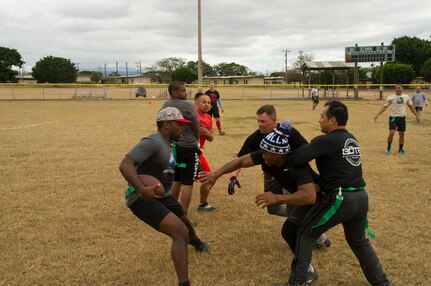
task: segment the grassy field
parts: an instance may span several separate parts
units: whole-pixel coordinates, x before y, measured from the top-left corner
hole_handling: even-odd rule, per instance
[[[163,101],[0,101],[0,217],[0,285],[176,285],[176,278],[169,251],[170,239],[154,230],[134,217],[124,204],[123,190],[126,185],[118,170],[118,166],[125,153],[144,136],[155,131],[155,114]],[[361,145],[364,173],[370,198],[369,222],[377,237],[372,242],[389,277],[396,285],[430,285],[431,270],[431,222],[430,167],[431,151],[431,114],[426,107],[420,124],[415,123],[413,116],[408,113],[405,149],[409,155],[385,155],[387,131],[387,112],[374,124],[373,116],[383,101],[346,101],[350,111],[348,129],[355,134]],[[202,214],[197,212],[198,192],[194,194],[190,212],[191,218],[199,223],[197,230],[200,237],[212,246],[211,254],[197,254],[189,247],[189,266],[192,285],[272,285],[276,282],[286,281],[292,255],[279,234],[284,218],[271,216],[254,205],[254,197],[263,190],[263,177],[259,167],[242,170],[240,177],[242,188],[233,196],[227,196],[227,176],[221,178],[212,190],[209,202],[220,210],[216,213]],[[246,137],[256,129],[255,112],[259,106],[269,103],[276,105],[279,119],[289,118],[308,140],[320,134],[318,122],[322,103],[315,112],[311,110],[311,101],[289,100],[280,101],[236,100],[225,100],[222,121],[225,136],[215,136],[215,140],[207,144],[206,156],[212,167],[217,168],[236,155]],[[313,253],[313,262],[321,275],[316,285],[368,285],[357,262],[344,239],[342,228],[338,226],[327,233],[333,242],[330,249]]]

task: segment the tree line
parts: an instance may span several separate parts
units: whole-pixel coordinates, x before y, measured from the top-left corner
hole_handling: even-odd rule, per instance
[[[380,74],[383,68],[384,84],[403,83],[410,83],[415,76],[422,76],[426,81],[431,82],[431,41],[413,37],[403,36],[399,38],[394,38],[391,44],[396,46],[396,61],[392,63],[386,63],[381,67],[371,67],[374,83],[380,83]],[[76,66],[71,60],[50,55],[39,60],[32,69],[32,74],[38,83],[72,83],[76,82],[78,74],[90,74],[91,81],[97,83],[104,78],[101,72],[91,71],[83,71],[79,72]],[[198,62],[176,57],[170,57],[159,60],[145,69],[143,75],[148,76],[155,82],[166,83],[172,80],[180,80],[190,84],[198,79]],[[20,53],[15,49],[0,46],[0,82],[17,82],[18,71],[14,70],[14,67],[21,67],[25,63]],[[257,75],[252,71],[247,67],[236,63],[220,63],[212,66],[206,62],[202,62],[202,72],[204,77],[219,76],[238,76]],[[333,74],[323,72],[311,73],[311,82],[318,84],[331,83],[335,77],[335,83],[353,83],[353,71],[338,71]],[[286,72],[274,72],[270,76],[286,78],[288,82],[303,82],[303,76],[300,68],[305,61],[313,60],[313,55],[300,52],[294,64],[294,68]],[[364,68],[359,70],[360,78],[364,78],[369,69]],[[111,72],[111,76],[120,75]]]

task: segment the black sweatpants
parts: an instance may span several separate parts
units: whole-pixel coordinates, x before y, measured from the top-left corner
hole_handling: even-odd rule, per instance
[[[366,191],[359,191],[355,192],[343,192],[343,201],[339,209],[329,221],[318,227],[312,228],[320,219],[325,212],[333,205],[337,192],[332,192],[320,199],[315,206],[312,207],[305,217],[298,230],[294,257],[292,263],[291,276],[293,280],[289,282],[300,284],[305,282],[309,265],[311,261],[313,247],[317,238],[331,228],[341,223],[343,226],[346,240],[357,258],[364,274],[366,278],[371,285],[378,285],[389,282],[384,273],[377,256],[369,241],[365,236],[365,227],[368,209],[368,195]]]

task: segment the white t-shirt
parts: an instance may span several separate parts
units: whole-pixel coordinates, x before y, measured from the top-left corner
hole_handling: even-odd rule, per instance
[[[405,108],[407,104],[408,105],[413,106],[412,102],[408,96],[404,94],[399,95],[393,94],[389,96],[388,96],[384,105],[384,106],[389,107],[390,107],[390,116],[394,116],[401,117],[406,116],[406,112]]]
[[[315,97],[318,97],[318,92],[317,88],[313,88],[311,91],[311,95]]]

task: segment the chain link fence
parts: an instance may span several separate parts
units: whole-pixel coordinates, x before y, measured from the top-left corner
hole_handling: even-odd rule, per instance
[[[167,86],[162,84],[134,86],[126,85],[57,85],[35,84],[31,85],[27,84],[0,84],[0,100],[104,100],[108,99],[115,100],[163,100],[169,98]],[[310,94],[311,86],[291,85],[219,85],[215,88],[220,92],[222,99],[248,100],[269,99],[306,99],[310,98]],[[324,98],[354,99],[354,85],[319,85],[319,97]],[[394,85],[385,85],[381,94],[380,90],[380,85],[358,85],[358,94],[359,98],[369,100],[378,100],[394,93]],[[187,91],[189,99],[193,98],[198,89],[198,85],[187,85]],[[404,93],[409,95],[413,93],[416,85],[404,85]],[[145,87],[146,92],[146,96],[138,96],[137,89],[141,86]],[[424,92],[431,92],[431,84],[422,84],[421,86]],[[203,92],[207,91],[207,87],[203,87]]]

